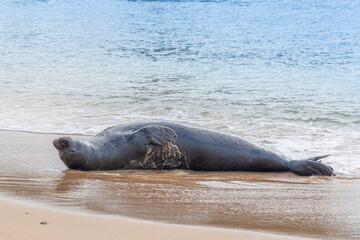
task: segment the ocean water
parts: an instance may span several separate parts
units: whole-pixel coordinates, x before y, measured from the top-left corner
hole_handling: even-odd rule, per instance
[[[218,1],[164,1],[68,0],[64,1],[2,0],[0,6],[0,129],[50,133],[69,133],[94,134],[109,126],[135,120],[159,119],[188,122],[237,135],[295,159],[300,159],[323,154],[333,154],[323,162],[332,166],[339,175],[360,175],[360,2],[347,0],[309,1],[282,0]]]

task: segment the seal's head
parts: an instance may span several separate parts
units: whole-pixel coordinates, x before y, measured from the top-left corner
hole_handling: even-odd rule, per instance
[[[86,143],[85,141],[73,139],[69,137],[59,137],[53,141],[53,145],[59,152],[60,158],[68,168],[72,169],[85,170],[90,170],[97,169],[98,162],[96,159],[94,148],[91,144]]]

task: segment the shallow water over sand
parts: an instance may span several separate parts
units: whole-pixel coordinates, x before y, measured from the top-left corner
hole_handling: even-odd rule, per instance
[[[334,166],[339,174],[360,174],[360,89],[359,2],[348,0],[309,1],[275,0],[230,1],[196,0],[129,1],[117,0],[70,0],[66,1],[4,0],[0,7],[0,129],[29,131],[49,133],[73,133],[94,134],[110,126],[134,120],[161,119],[165,120],[191,122],[236,134],[252,141],[264,143],[269,147],[295,159],[301,159],[315,155],[333,154],[325,162]]]
[[[360,178],[351,176],[325,177],[300,177],[287,173],[255,173],[172,171],[127,171],[87,172],[66,170],[51,143],[55,136],[37,134],[6,132],[0,132],[0,145],[2,146],[0,166],[0,194],[23,199],[36,201],[68,209],[126,216],[143,219],[174,223],[260,230],[327,239],[360,239],[360,232],[358,228],[360,224]]]

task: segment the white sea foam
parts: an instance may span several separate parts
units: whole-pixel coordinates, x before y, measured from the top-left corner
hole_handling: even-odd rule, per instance
[[[227,109],[208,110],[206,113],[194,106],[181,106],[166,108],[145,103],[129,107],[123,106],[117,109],[110,104],[84,105],[80,107],[81,99],[77,103],[70,99],[52,98],[44,99],[40,106],[35,104],[36,100],[24,100],[19,97],[15,107],[9,95],[3,95],[2,110],[5,113],[0,120],[0,129],[17,130],[50,133],[87,134],[95,134],[110,126],[135,120],[163,119],[164,120],[189,122],[216,130],[240,136],[273,151],[276,151],[294,160],[307,158],[319,155],[330,154],[332,155],[322,161],[332,166],[337,174],[351,174],[360,175],[360,162],[358,158],[360,154],[360,132],[349,126],[334,127],[330,129],[325,125],[303,122],[297,122],[274,120],[259,116],[248,116],[244,114],[233,114]],[[63,105],[56,105],[60,100]],[[29,96],[34,99],[34,96]]]

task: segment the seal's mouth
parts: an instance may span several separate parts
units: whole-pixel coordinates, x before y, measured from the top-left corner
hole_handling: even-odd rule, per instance
[[[73,144],[73,140],[71,138],[67,137],[62,137],[55,139],[53,142],[54,147],[58,150],[60,151],[61,150],[65,150],[72,146]]]

